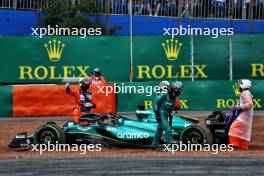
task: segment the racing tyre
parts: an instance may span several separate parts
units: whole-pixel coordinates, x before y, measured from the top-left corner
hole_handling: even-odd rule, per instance
[[[66,139],[65,138],[65,134],[63,130],[58,126],[54,124],[46,124],[41,126],[36,130],[35,135],[35,139],[37,144],[48,144],[48,143],[52,144],[56,144],[56,141],[59,144],[64,144]]]
[[[194,144],[203,144],[201,145],[208,144],[210,142],[207,134],[205,130],[199,126],[194,124],[187,127],[183,130],[180,136],[180,142],[181,140],[183,144],[189,144],[187,143]]]
[[[204,127],[206,128],[202,128],[205,130],[207,138],[207,144],[212,145],[213,145],[214,141],[213,136],[211,131],[208,127]]]

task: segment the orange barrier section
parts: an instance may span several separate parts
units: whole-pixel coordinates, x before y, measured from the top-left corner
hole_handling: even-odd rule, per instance
[[[13,86],[13,117],[38,116],[72,116],[72,114],[74,103],[74,98],[65,92],[65,86],[61,85],[38,85],[34,86]],[[116,95],[113,93],[109,93],[107,97],[104,93],[98,93],[99,88],[95,86],[91,86],[91,90],[96,100],[96,108],[91,112],[102,113],[116,113]],[[77,86],[71,86],[72,89],[77,88]],[[112,84],[107,86],[113,86]]]

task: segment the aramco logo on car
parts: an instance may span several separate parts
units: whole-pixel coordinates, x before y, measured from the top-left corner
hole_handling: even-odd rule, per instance
[[[63,65],[59,66],[49,66],[39,65],[35,66],[27,65],[21,65],[18,67],[19,71],[19,80],[59,80],[66,77],[88,77],[88,70],[91,68],[88,66],[81,65],[79,66],[67,66]],[[47,53],[47,55],[49,59],[52,63],[55,63],[61,61],[61,58],[63,54],[64,48],[67,48],[65,44],[62,41],[54,39],[55,40],[51,40],[44,44],[44,47]]]

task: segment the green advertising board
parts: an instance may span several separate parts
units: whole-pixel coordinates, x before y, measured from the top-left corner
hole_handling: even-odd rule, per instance
[[[134,70],[133,68],[134,77],[133,81],[146,81],[166,79],[190,79],[191,75],[190,49],[189,41],[189,37],[183,36],[185,37],[178,37],[174,39],[171,39],[167,37],[154,36],[150,37],[139,37],[134,39],[134,58],[133,62]]]
[[[181,101],[181,110],[202,110],[200,111],[209,110],[224,110],[229,109],[239,103],[239,89],[237,82],[233,81],[183,81],[184,88],[183,92],[179,98]],[[120,83],[116,84],[123,87],[125,91],[125,87],[132,86],[139,91],[134,91],[134,89],[130,88],[132,90],[130,92],[122,93],[117,94],[117,112],[129,112],[134,111],[139,104],[143,104],[148,108],[152,108],[152,103],[156,96],[154,91],[151,92],[151,89],[154,90],[154,86],[158,86],[159,82],[147,82],[141,83]],[[264,81],[256,80],[252,82],[253,86],[251,92],[254,97],[254,108],[257,110],[263,110],[264,105],[263,101],[264,95],[263,89],[264,85]],[[145,92],[141,91],[140,90],[144,89]],[[145,88],[141,88],[142,86]]]
[[[156,36],[157,37],[141,37],[135,38],[134,43],[134,81],[141,81],[160,80],[164,79],[171,80],[175,79],[184,80],[192,80],[192,70],[190,36],[183,36],[172,39],[169,38]],[[203,37],[194,37],[193,60],[194,58],[194,80],[229,80],[228,59],[228,52],[227,47],[228,43],[228,39],[220,36],[217,40],[210,37],[201,36]]]
[[[256,79],[264,80],[264,35],[243,35],[239,36],[235,35],[233,38],[233,57],[234,79],[241,79],[245,78]]]
[[[108,81],[121,81],[125,82],[130,80],[130,38],[118,36],[114,37],[88,37],[84,39],[77,37],[61,37],[56,36],[43,38],[33,37],[0,37],[0,48],[2,65],[0,63],[0,83],[60,83],[63,77],[81,77],[90,76],[93,69],[99,67]],[[198,36],[194,37],[193,55],[191,51],[190,37],[186,36],[177,37],[173,39],[161,36],[135,36],[133,41],[133,81],[138,82],[147,81],[174,80],[176,79],[184,81],[191,80],[192,67],[191,62],[192,57],[194,61],[194,80],[229,80],[229,39],[226,37],[220,37],[213,39],[209,36]],[[264,35],[236,35],[232,37],[233,67],[233,75],[234,79],[246,78],[251,79],[264,79]]]
[[[195,37],[194,38],[194,61],[196,65],[206,65],[205,73],[207,76],[207,80],[229,80],[229,63],[228,58],[229,54],[228,45],[228,38],[226,37],[220,36],[216,39],[213,39],[209,36],[197,36]],[[194,79],[198,79],[202,80],[203,78],[199,77]]]
[[[1,63],[0,68],[1,72],[0,77],[0,82],[15,83],[60,83],[63,77],[85,77],[90,76],[94,68],[99,67],[108,80],[118,80],[129,81],[129,40],[124,37],[92,37],[88,39],[82,39],[78,37],[46,37],[41,39],[36,37],[0,37],[0,47],[2,65]]]
[[[0,86],[0,96],[1,94],[0,103],[0,118],[3,117],[12,117],[13,105],[12,87],[13,86]]]

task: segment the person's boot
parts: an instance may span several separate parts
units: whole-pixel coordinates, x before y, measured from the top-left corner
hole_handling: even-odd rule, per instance
[[[151,148],[150,146],[151,150],[155,151],[156,149],[157,151],[157,147],[151,146]]]

